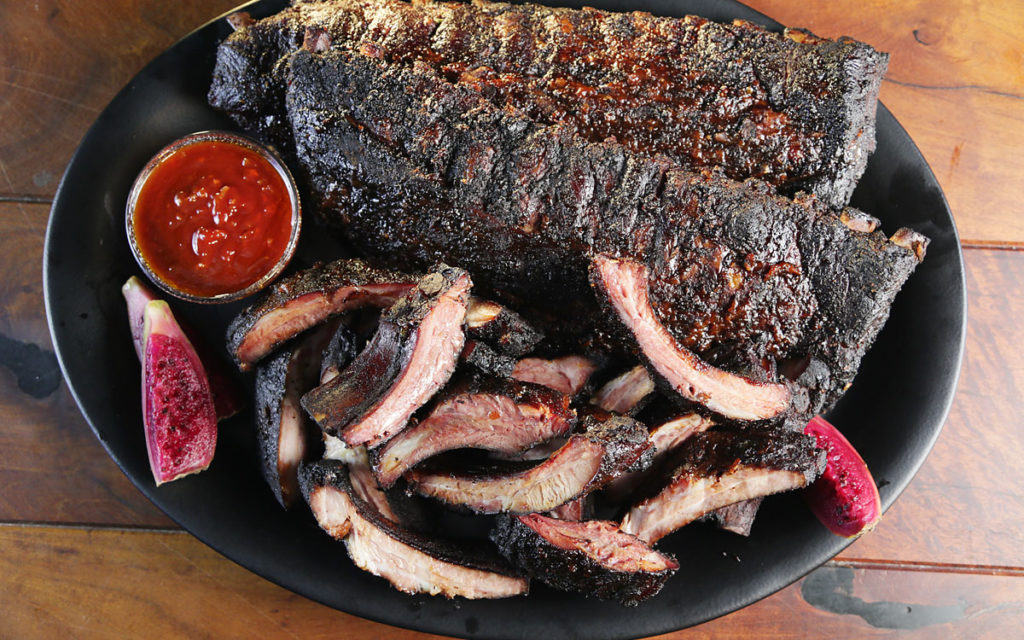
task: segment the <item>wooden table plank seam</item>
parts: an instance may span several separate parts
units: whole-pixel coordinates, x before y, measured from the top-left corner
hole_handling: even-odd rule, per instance
[[[1024,96],[1013,92],[1003,91],[984,85],[929,85],[898,80],[888,75],[882,81],[905,87],[931,91],[974,91],[995,96],[1017,100],[1024,100]]]
[[[28,194],[12,194],[0,193],[0,203],[42,204],[51,205],[53,200],[51,196],[39,196]]]
[[[1024,567],[1016,566],[990,565],[981,564],[979,565],[948,563],[937,563],[850,557],[843,557],[832,560],[829,564],[860,569],[874,569],[942,573],[1024,577]]]
[[[986,241],[961,240],[961,248],[966,251],[969,250],[984,250],[1007,251],[1020,251],[1024,250],[1024,243],[1010,242]]]
[[[10,519],[0,520],[0,529],[15,527],[55,529],[64,529],[78,531],[97,531],[127,533],[167,534],[186,535],[192,534],[180,528],[147,526],[143,525],[133,525],[79,522],[25,521]]]

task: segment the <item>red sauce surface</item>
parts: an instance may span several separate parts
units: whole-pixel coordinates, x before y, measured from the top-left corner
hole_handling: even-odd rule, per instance
[[[217,141],[202,141],[183,147],[158,165],[147,179],[140,192],[133,218],[137,246],[152,271],[164,281],[189,294],[200,296],[210,296],[238,291],[254,283],[274,267],[287,248],[292,230],[291,201],[284,181],[271,164],[255,152],[236,144]]]

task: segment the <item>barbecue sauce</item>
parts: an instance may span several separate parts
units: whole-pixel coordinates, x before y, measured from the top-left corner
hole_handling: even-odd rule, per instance
[[[273,166],[256,152],[240,145],[222,141],[208,140],[186,145],[162,161],[150,174],[139,194],[132,221],[138,248],[151,270],[167,283],[190,295],[207,297],[239,291],[258,281],[278,263],[287,249],[292,233],[292,204],[285,182]]]

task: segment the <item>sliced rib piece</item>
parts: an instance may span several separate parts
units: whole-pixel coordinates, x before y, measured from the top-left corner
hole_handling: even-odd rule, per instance
[[[590,399],[591,403],[607,411],[615,413],[631,414],[638,408],[640,404],[655,388],[654,382],[643,365],[638,365],[608,382]]]
[[[299,464],[316,453],[320,439],[320,431],[308,418],[300,405],[301,396],[318,384],[322,354],[334,331],[334,325],[325,325],[310,332],[289,349],[284,349],[272,357],[261,361],[256,367],[255,382],[256,435],[261,457],[263,476],[278,502],[285,508],[290,508],[300,494],[297,475]]]
[[[365,306],[388,307],[413,287],[419,277],[394,271],[377,269],[358,259],[342,259],[330,263],[316,266],[279,281],[256,303],[243,310],[230,324],[227,331],[227,349],[241,369],[247,369],[287,340],[337,314]]]
[[[305,463],[300,470],[300,479],[303,493],[319,525],[334,538],[344,541],[350,558],[360,568],[388,580],[394,587],[406,593],[442,594],[449,598],[459,596],[472,599],[508,597],[527,593],[528,581],[514,575],[500,558],[487,556],[475,549],[421,536],[398,526],[390,520],[382,517],[353,490],[346,467],[340,461],[324,461]]]
[[[696,434],[704,432],[715,424],[710,418],[694,413],[689,413],[661,424],[652,429],[649,435],[654,452],[655,462],[667,459],[688,439]]]
[[[469,299],[466,318],[467,327],[466,332],[469,337],[495,347],[502,353],[509,356],[520,357],[530,352],[543,338],[543,334],[528,323],[521,315],[500,304],[474,296]]]
[[[570,396],[574,396],[582,390],[592,375],[597,369],[596,363],[586,357],[577,355],[572,355],[551,359],[547,359],[531,357],[522,359],[517,362],[512,373],[512,377],[523,382],[528,382],[545,386]]]
[[[640,261],[648,268],[651,299],[659,319],[683,347],[697,354],[740,352],[740,363],[808,356],[818,360],[826,376],[804,381],[811,396],[794,408],[797,424],[832,404],[851,381],[862,356],[886,320],[893,298],[919,261],[914,252],[889,241],[884,234],[853,232],[814,198],[784,199],[756,181],[734,182],[712,173],[688,173],[663,158],[638,156],[611,141],[587,144],[560,126],[541,126],[513,110],[498,109],[472,92],[419,68],[408,70],[333,49],[317,56],[301,50],[289,59],[287,96],[298,161],[309,181],[317,208],[361,250],[398,267],[420,268],[442,258],[471,270],[479,285],[519,297],[524,302],[571,318],[596,319],[596,302],[587,277],[592,257],[603,252]]]
[[[443,266],[423,277],[415,287],[382,314],[377,333],[352,364],[333,379],[302,396],[302,405],[326,433],[342,437],[348,445],[376,446],[404,429],[410,416],[447,382],[453,372],[464,342],[463,326],[471,282],[469,275],[460,269]]]
[[[421,422],[403,431],[375,452],[374,471],[382,487],[389,487],[406,471],[429,457],[445,451],[461,448],[471,448],[515,454],[537,444],[565,434],[575,425],[576,414],[569,406],[569,396],[541,386],[507,380],[489,380],[458,385],[439,402]]]
[[[720,528],[745,537],[749,536],[757,513],[763,500],[763,496],[721,507],[706,516]]]
[[[648,289],[648,269],[638,261],[601,255],[595,258],[592,273],[594,284],[610,305],[620,322],[636,341],[641,355],[668,383],[682,397],[727,417],[739,420],[757,420],[771,418],[785,411],[789,405],[790,393],[785,385],[759,382],[718,369],[706,363],[677,342],[657,318],[651,306]]]
[[[410,3],[393,0],[337,0],[333,2],[302,3],[232,34],[220,47],[209,97],[211,104],[261,132],[285,138],[281,58],[302,45],[315,51],[331,48],[360,53],[396,67],[427,66],[497,106],[520,110],[540,123],[559,123],[594,143],[613,137],[637,153],[662,153],[689,167],[721,166],[732,178],[760,177],[786,193],[808,190],[835,208],[845,205],[874,145],[876,100],[888,57],[865,44],[845,38],[832,42],[795,29],[776,34],[743,20],[724,25],[693,16],[682,18],[497,3]]]
[[[448,505],[463,507],[478,513],[528,513],[549,511],[601,487],[617,475],[641,460],[648,447],[646,430],[640,423],[623,416],[607,416],[603,420],[589,415],[582,419],[582,432],[572,435],[563,446],[545,461],[528,469],[509,473],[491,471],[487,473],[457,472],[415,469],[405,474],[413,490],[423,495],[438,499]]]
[[[632,507],[622,522],[622,530],[631,533],[652,544],[664,536],[718,508],[750,499],[804,487],[820,475],[825,465],[824,451],[816,448],[814,438],[790,431],[776,430],[750,432],[738,431],[708,431],[691,438],[683,445],[681,453],[683,462],[668,485],[658,494]]]
[[[615,503],[625,502],[632,494],[642,487],[648,485],[660,476],[664,481],[664,476],[671,472],[671,467],[666,469],[666,465],[671,464],[674,455],[687,439],[714,426],[714,422],[708,418],[695,413],[690,413],[668,421],[650,430],[649,437],[653,454],[649,469],[624,474],[612,480],[605,488],[605,494],[609,500]]]
[[[378,484],[372,470],[369,456],[364,446],[349,447],[339,438],[324,433],[325,452],[323,456],[325,460],[336,460],[344,463],[348,469],[350,482],[357,496],[371,506],[378,514],[397,524],[404,524],[402,520],[394,510],[388,497]]]
[[[373,473],[369,454],[364,446],[349,447],[339,438],[324,434],[325,459],[341,461],[347,466],[351,483],[358,496],[373,507],[378,513],[404,528],[422,533],[433,532],[436,524],[433,511],[428,509],[424,499],[407,493],[404,489],[385,490],[380,487]]]
[[[622,532],[616,523],[607,521],[570,522],[536,514],[501,517],[490,536],[501,552],[512,564],[529,575],[557,589],[582,593],[632,606],[658,593],[666,581],[680,566],[675,558],[657,551],[635,536]]]

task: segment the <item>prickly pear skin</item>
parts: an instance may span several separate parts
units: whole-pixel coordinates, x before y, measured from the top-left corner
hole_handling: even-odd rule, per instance
[[[151,468],[157,485],[206,469],[213,460],[217,435],[217,418],[209,383],[198,355],[174,318],[166,301],[154,300],[147,303],[144,308],[142,401],[145,433]]]
[[[804,498],[811,510],[828,529],[837,535],[845,537],[855,537],[874,528],[881,516],[881,507],[879,493],[875,482],[862,458],[848,441],[835,427],[819,416],[811,419],[803,433],[815,436],[818,446],[827,451],[826,466],[823,475],[803,491]]]
[[[131,276],[122,287],[122,293],[127,305],[128,316],[133,342],[138,357],[141,364],[143,357],[144,342],[143,338],[145,305],[149,302],[158,298],[137,276]]]

